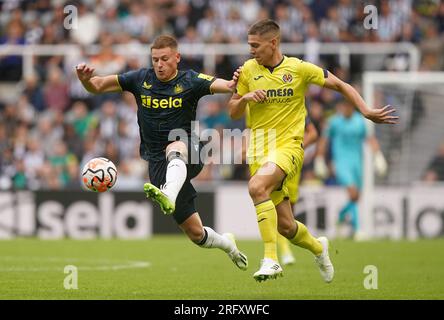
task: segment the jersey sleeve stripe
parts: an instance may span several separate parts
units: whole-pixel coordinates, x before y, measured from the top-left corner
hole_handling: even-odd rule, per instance
[[[120,88],[121,91],[124,91],[119,81],[119,77],[120,76],[116,75],[116,79],[117,83]]]

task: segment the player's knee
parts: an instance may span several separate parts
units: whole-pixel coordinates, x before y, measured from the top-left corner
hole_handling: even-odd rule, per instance
[[[268,193],[266,187],[262,184],[254,180],[250,180],[249,185],[248,183],[248,188],[250,196],[254,199],[260,199],[269,198],[270,195]]]
[[[179,159],[187,163],[187,152],[186,148],[181,145],[174,143],[167,147],[166,153],[166,157],[168,162],[172,161],[174,159]]]
[[[355,188],[351,188],[349,191],[350,199],[353,201],[358,201],[359,199],[359,191]]]

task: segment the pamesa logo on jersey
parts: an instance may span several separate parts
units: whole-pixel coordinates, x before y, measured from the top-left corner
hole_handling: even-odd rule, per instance
[[[267,93],[267,97],[282,97],[293,96],[294,94],[294,92],[292,88],[282,88],[278,89],[269,89],[265,92]]]
[[[158,98],[152,98],[151,96],[141,95],[141,101],[143,106],[147,108],[160,108],[164,109],[169,108],[178,108],[182,107],[182,98],[174,98],[172,97],[160,99]]]

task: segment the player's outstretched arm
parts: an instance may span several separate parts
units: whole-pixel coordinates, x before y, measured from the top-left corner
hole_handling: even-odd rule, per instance
[[[240,67],[234,72],[233,77],[230,81],[218,78],[211,84],[210,89],[212,93],[234,93],[236,90],[237,83],[240,75],[241,69]]]
[[[112,92],[121,92],[122,90],[117,78],[117,75],[111,75],[102,77],[93,75],[95,69],[85,64],[80,64],[76,66],[76,70],[77,76],[86,90],[91,93],[96,94]]]
[[[363,99],[357,91],[357,90],[347,83],[342,81],[334,75],[328,71],[328,76],[325,80],[324,87],[332,89],[339,92],[358,108],[359,111],[368,119],[376,123],[396,124],[399,117],[392,114],[396,111],[392,106],[388,105],[384,107],[380,108],[372,108],[368,107]]]

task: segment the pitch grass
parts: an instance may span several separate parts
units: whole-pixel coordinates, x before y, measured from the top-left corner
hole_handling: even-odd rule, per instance
[[[292,300],[299,299],[444,299],[444,240],[423,240],[414,242],[404,241],[399,242],[383,241],[365,242],[333,241],[330,252],[336,271],[335,280],[330,284],[323,283],[310,253],[299,248],[293,248],[297,261],[295,265],[284,268],[284,278],[256,284],[251,275],[257,270],[263,247],[259,241],[238,241],[238,245],[249,257],[250,268],[244,272],[237,269],[224,253],[216,249],[202,249],[195,246],[183,236],[157,236],[149,240],[141,241],[102,240],[86,241],[63,240],[59,241],[45,241],[33,239],[22,239],[0,242],[0,299],[160,299],[164,300],[201,299],[205,300],[270,299]],[[78,269],[78,290],[64,290],[65,265],[75,265]],[[378,290],[368,290],[364,288],[364,267],[373,264],[378,270]],[[130,261],[149,262],[150,266],[139,268],[127,268]]]

